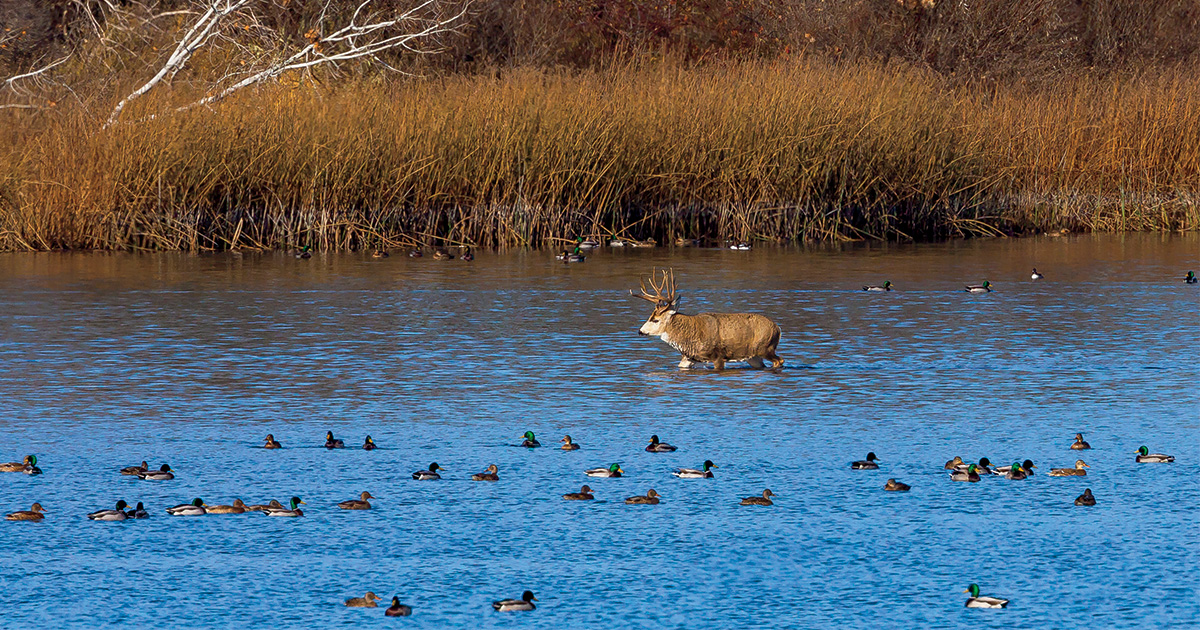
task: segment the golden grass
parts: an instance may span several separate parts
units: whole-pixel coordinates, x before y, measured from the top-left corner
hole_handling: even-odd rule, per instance
[[[580,234],[613,234],[670,241],[677,236],[782,241],[861,238],[920,238],[1046,230],[1195,230],[1200,228],[1200,77],[1084,78],[1048,89],[952,87],[936,76],[905,68],[840,67],[780,61],[685,68],[669,62],[572,74],[530,70],[504,74],[323,87],[278,85],[241,95],[210,110],[193,110],[99,131],[97,121],[80,110],[59,112],[53,118],[12,115],[0,154],[0,249],[110,248],[185,249],[312,246],[329,250],[438,242],[484,246],[546,246]],[[147,99],[127,115],[129,121],[195,96],[181,92]]]

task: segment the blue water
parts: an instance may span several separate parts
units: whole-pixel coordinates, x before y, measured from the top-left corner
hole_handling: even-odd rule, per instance
[[[36,454],[45,475],[0,474],[0,512],[26,509],[37,500],[49,510],[44,523],[0,522],[0,616],[12,627],[265,627],[269,626],[479,628],[1198,627],[1200,400],[1195,345],[1200,289],[1181,282],[1187,269],[1200,270],[1200,238],[1132,235],[741,252],[698,250],[599,252],[580,265],[561,266],[540,253],[482,254],[472,263],[330,254],[303,261],[283,255],[4,254],[0,262],[0,462]],[[680,371],[671,348],[635,333],[649,309],[624,293],[657,265],[675,268],[685,312],[742,310],[766,313],[782,326],[784,371]],[[306,500],[304,519],[276,519],[257,514],[170,518],[163,508],[199,497],[214,505],[292,497]],[[955,455],[1006,462],[1030,457],[1040,473],[1027,481],[950,482],[941,464]],[[153,518],[119,523],[89,522],[84,515],[119,500],[146,502]],[[380,609],[347,609],[341,601],[369,590],[415,607],[408,619],[388,619]],[[116,472],[143,459],[178,471],[173,482],[139,481]],[[1006,610],[965,610],[963,590],[971,583],[1012,602]],[[534,590],[540,607],[533,613],[494,613],[489,602]],[[712,480],[675,480],[668,471],[709,459],[720,466]],[[1135,464],[1133,452],[1142,444],[1177,457],[1172,465]],[[367,490],[378,497],[371,511],[346,512],[334,505]],[[1086,478],[1050,478],[1050,467],[1070,467],[1078,457],[1092,466]],[[616,462],[628,473],[622,479],[589,479],[581,471]],[[665,499],[657,506],[626,506],[622,500],[654,487]],[[435,461],[446,469],[440,482],[415,482],[409,474]],[[680,448],[670,455],[642,451],[652,432]],[[770,509],[737,504],[768,487],[778,495]],[[586,482],[596,490],[596,502],[561,501]],[[898,286],[891,294],[863,294],[858,285],[887,280]],[[883,460],[879,471],[849,470],[870,450]],[[469,476],[495,463],[500,483],[471,482]],[[326,429],[347,440],[345,451],[321,449]],[[988,279],[998,290],[969,296],[960,287]],[[906,495],[881,490],[889,476],[914,486]],[[525,430],[536,431],[543,449],[516,448]],[[1094,490],[1097,507],[1072,505],[1085,486]],[[584,447],[573,453],[554,448],[566,432]],[[286,446],[277,452],[257,448],[269,432]],[[1075,432],[1083,432],[1093,450],[1068,450]],[[371,453],[356,448],[367,433],[382,447]],[[1031,283],[1033,265],[1047,277]]]

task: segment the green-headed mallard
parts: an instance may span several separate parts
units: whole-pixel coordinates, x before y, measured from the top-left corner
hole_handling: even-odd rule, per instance
[[[137,474],[138,478],[144,480],[171,480],[175,478],[173,472],[174,472],[168,464],[163,463],[158,470],[148,470]]]
[[[1025,471],[1020,463],[1013,463],[1011,467],[1005,471],[1004,476],[1006,479],[1013,480],[1023,480],[1028,478],[1029,474],[1026,470]]]
[[[562,450],[577,450],[581,447],[572,440],[571,436],[567,435],[560,441],[563,443]]]
[[[415,480],[438,480],[442,478],[437,471],[441,470],[445,471],[435,462],[430,464],[427,469],[419,470],[412,473],[412,478]]]
[[[583,485],[579,493],[569,493],[562,495],[563,499],[568,500],[594,500],[593,490],[587,485]]]
[[[506,599],[492,602],[493,609],[501,612],[524,611],[530,611],[535,610],[536,606],[531,602],[537,601],[537,599],[531,591],[526,590],[523,594],[521,599]]]
[[[1071,444],[1070,448],[1073,450],[1087,450],[1091,448],[1088,442],[1084,441],[1083,437],[1081,433],[1077,433],[1075,436],[1075,441]]]
[[[603,477],[610,478],[621,477],[624,471],[621,468],[619,464],[615,463],[606,468],[596,468],[585,470],[585,474],[591,477]]]
[[[890,281],[886,281],[881,285],[863,285],[862,290],[864,291],[879,292],[892,291],[892,284]]]
[[[565,263],[580,263],[586,261],[586,256],[579,251],[576,247],[574,251],[565,249],[560,253],[556,255],[556,259]]]
[[[135,476],[148,471],[149,467],[147,461],[142,461],[139,465],[123,467],[120,471],[120,475]]]
[[[1009,600],[979,595],[980,590],[977,584],[972,583],[964,593],[968,593],[971,595],[966,602],[965,607],[970,608],[1003,608],[1008,605]]]
[[[955,456],[952,460],[948,461],[944,466],[944,468],[949,470],[953,470],[959,466],[964,464],[964,460],[959,456]]]
[[[126,514],[127,518],[134,519],[142,519],[149,518],[149,513],[145,508],[142,502],[139,501],[135,507],[127,511]]]
[[[910,490],[910,485],[900,482],[899,482],[894,479],[888,479],[884,489],[887,491],[893,491],[906,492]]]
[[[1185,284],[1196,284],[1198,280],[1194,272],[1189,270],[1185,278]]]
[[[1080,496],[1075,499],[1074,505],[1079,506],[1093,506],[1097,504],[1090,488],[1087,488]]]
[[[774,504],[770,497],[775,496],[771,490],[765,489],[761,496],[754,496],[743,498],[740,503],[740,505],[747,505],[770,506]]]
[[[645,447],[645,451],[650,452],[673,452],[677,450],[677,448],[669,444],[660,442],[658,435],[652,435],[649,444]]]
[[[295,253],[295,257],[299,259],[309,259],[312,257],[311,248],[306,245],[299,250]]]
[[[874,470],[880,467],[874,462],[879,461],[877,457],[873,452],[869,452],[864,460],[855,461],[851,463],[851,468],[857,470]]]
[[[364,450],[376,450],[377,446],[370,435],[366,435],[364,443],[362,447]]]
[[[224,505],[206,506],[207,513],[212,514],[242,514],[248,512],[247,507],[241,499],[235,499],[231,505]]]
[[[985,281],[980,285],[967,285],[965,291],[971,293],[985,293],[993,291],[990,281]]]
[[[283,448],[281,443],[277,442],[273,434],[268,434],[264,440],[264,444],[261,448],[268,449],[279,449]]]
[[[656,505],[660,503],[659,499],[660,495],[653,489],[649,489],[646,495],[640,495],[626,498],[624,503],[634,505]]]
[[[363,491],[360,495],[359,499],[348,500],[340,502],[337,504],[340,509],[347,510],[366,510],[371,509],[371,505],[367,499],[375,499],[369,492]]]
[[[980,477],[977,471],[979,467],[975,464],[969,464],[966,470],[956,469],[949,474],[952,481],[976,482],[980,481]]]
[[[703,465],[701,470],[684,468],[676,469],[672,474],[677,477],[686,479],[705,478],[713,478],[714,476],[710,469],[719,468],[710,460],[706,460]]]
[[[114,509],[102,510],[87,514],[88,520],[105,521],[123,521],[129,518],[128,514],[123,510],[128,506],[127,502],[123,500],[119,500],[116,504]]]
[[[484,472],[476,473],[471,476],[472,481],[499,481],[498,472],[498,467],[494,464],[490,464]]]
[[[290,500],[290,509],[283,509],[269,508],[263,511],[267,516],[278,517],[301,517],[305,515],[302,510],[298,508],[298,505],[302,505],[306,503],[298,497],[293,496]]]
[[[348,598],[345,602],[345,606],[350,607],[377,607],[376,601],[377,602],[382,600],[374,593],[369,591],[362,597]]]
[[[1169,455],[1158,453],[1150,453],[1148,447],[1143,445],[1135,452],[1137,453],[1136,462],[1141,463],[1166,463],[1173,462],[1175,458]]]
[[[991,461],[986,457],[981,457],[976,467],[977,472],[982,475],[1000,475],[1004,473],[1001,471],[999,472],[991,468]],[[955,467],[954,470],[960,470],[964,471],[968,468],[968,464],[963,463]]]
[[[283,505],[276,500],[272,499],[266,504],[255,504],[246,506],[247,511],[253,511],[264,512],[271,509],[285,509]]]
[[[333,449],[344,448],[344,440],[336,439],[331,431],[327,431],[326,440],[324,446],[328,449]]]
[[[1031,280],[1038,280],[1044,278],[1043,274],[1039,273],[1036,268],[1033,268],[1031,274]]]
[[[1086,470],[1083,469],[1090,467],[1082,460],[1076,460],[1074,468],[1052,468],[1049,473],[1049,476],[1086,476]]]
[[[41,521],[45,518],[43,514],[47,511],[42,507],[40,503],[34,503],[29,511],[17,511],[6,515],[6,520],[13,521]]]
[[[528,448],[534,448],[542,446],[537,439],[532,431],[526,431],[522,436],[524,440],[520,446]]]
[[[394,596],[392,599],[390,607],[386,609],[385,616],[391,617],[410,616],[412,612],[411,607],[400,603],[398,597]],[[464,259],[467,259],[464,254]]]
[[[21,472],[28,475],[41,475],[43,471],[37,466],[38,458],[34,455],[27,456],[27,462],[22,469]]]
[[[172,507],[166,509],[167,513],[173,516],[192,516],[205,515],[207,511],[203,500],[199,498],[195,498],[191,503],[183,504]]]

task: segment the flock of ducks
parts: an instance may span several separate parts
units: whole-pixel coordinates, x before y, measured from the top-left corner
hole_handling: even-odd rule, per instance
[[[992,292],[994,287],[989,281],[985,280],[982,284],[974,285],[966,285],[965,292],[979,294]],[[880,285],[863,285],[861,290],[872,292],[883,292],[892,291],[894,286],[890,281],[886,281]],[[1194,272],[1188,271],[1184,279],[1186,284],[1196,284],[1198,280]],[[1030,275],[1030,279],[1036,281],[1044,278],[1044,274],[1041,273],[1034,267]]]

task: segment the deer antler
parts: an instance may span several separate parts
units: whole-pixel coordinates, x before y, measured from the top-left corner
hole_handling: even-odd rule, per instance
[[[673,269],[668,273],[667,269],[662,271],[661,282],[655,282],[655,274],[648,278],[654,293],[647,291],[644,281],[640,281],[642,295],[635,295],[630,289],[630,295],[641,298],[656,304],[656,306],[664,306],[673,303],[676,299],[676,288],[673,273]]]

